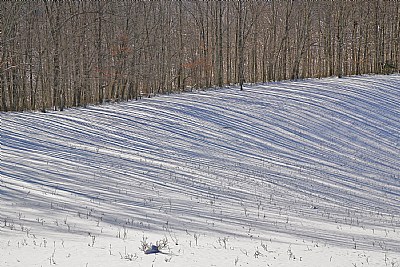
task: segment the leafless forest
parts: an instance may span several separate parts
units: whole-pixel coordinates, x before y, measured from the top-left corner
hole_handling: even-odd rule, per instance
[[[273,81],[311,77],[341,76],[369,73],[388,73],[400,71],[400,1],[367,0],[363,1],[140,1],[115,1],[1,1],[0,6],[0,57],[1,111],[63,109],[68,107],[149,97],[153,95],[223,85]]]

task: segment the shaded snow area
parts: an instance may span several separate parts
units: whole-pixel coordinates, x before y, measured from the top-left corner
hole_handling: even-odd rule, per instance
[[[81,266],[85,267],[132,266],[301,266],[309,267],[332,266],[344,267],[377,266],[400,267],[400,75],[385,76],[363,76],[339,79],[333,78],[245,86],[243,91],[231,88],[164,96],[130,102],[44,113],[1,113],[0,240],[0,266]]]

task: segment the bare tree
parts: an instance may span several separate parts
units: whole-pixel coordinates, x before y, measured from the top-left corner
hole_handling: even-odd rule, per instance
[[[261,82],[309,77],[340,76],[367,73],[392,73],[400,69],[400,2],[376,0],[358,1],[242,1],[124,1],[61,1],[54,2],[0,1],[0,97],[1,111],[45,110],[49,109],[62,110],[67,107],[132,99],[158,94],[184,91],[188,88],[201,88],[236,83],[243,89],[244,82]]]

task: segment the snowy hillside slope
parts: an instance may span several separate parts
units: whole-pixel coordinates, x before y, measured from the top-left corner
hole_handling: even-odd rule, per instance
[[[248,86],[241,92],[237,87],[157,97],[138,101],[44,113],[1,113],[0,214],[0,266],[132,266],[131,260],[142,266],[264,266],[400,266],[400,75],[385,76],[366,76],[272,83]],[[167,237],[169,254],[144,255],[139,246],[147,236],[150,243]]]

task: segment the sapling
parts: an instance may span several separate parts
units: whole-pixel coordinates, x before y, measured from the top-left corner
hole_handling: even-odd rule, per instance
[[[175,245],[179,245],[179,242],[177,241],[179,241],[177,237],[174,235],[173,237],[170,231],[169,234],[170,232],[170,236],[172,240],[175,244]]]
[[[123,238],[124,240],[128,237],[127,236],[128,231],[125,226],[123,226]]]
[[[248,256],[248,254],[247,250],[243,249],[245,250],[240,249],[240,250],[244,255]]]
[[[138,258],[137,254],[135,253],[136,254],[131,254],[127,253],[126,248],[125,246],[125,255],[126,256],[122,257],[122,255],[120,252],[121,258],[121,259],[123,258],[125,259],[131,261],[132,261]]]
[[[254,257],[257,258],[262,255],[260,251],[258,250],[258,246],[257,249],[254,254]]]
[[[55,247],[51,257],[50,258],[50,265],[53,265],[51,264],[56,265],[55,258],[54,260],[55,251]]]
[[[268,252],[267,245],[268,244],[263,244],[262,240],[261,242],[261,247],[263,247],[263,249],[267,252]]]
[[[96,236],[92,235],[91,238],[92,240],[91,247],[93,247],[96,239]],[[90,245],[89,244],[89,246],[90,246]]]
[[[221,239],[220,237],[218,240],[219,244],[224,247],[225,250],[227,248],[226,244],[227,246],[228,237],[224,237],[224,238]]]
[[[168,241],[167,237],[164,237],[163,239],[156,242],[156,247],[157,245],[158,249],[163,249],[168,247]]]
[[[289,260],[293,259],[297,259],[296,258],[292,251],[291,246],[290,244],[287,251],[288,257],[289,255]]]
[[[139,242],[141,242],[141,246],[138,248],[142,251],[145,251],[150,248],[150,245],[147,240],[148,238],[144,236],[143,236],[141,241]]]

